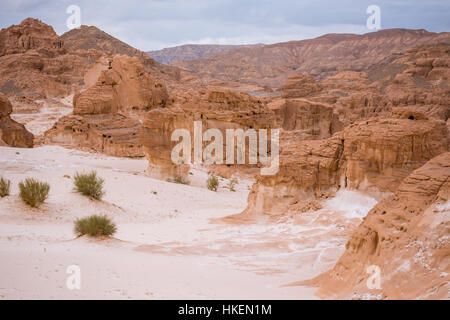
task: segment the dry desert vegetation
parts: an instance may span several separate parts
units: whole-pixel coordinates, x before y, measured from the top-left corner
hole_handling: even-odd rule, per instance
[[[450,33],[434,33],[423,30],[389,29],[362,35],[327,35],[314,39],[266,45],[242,46],[187,46],[150,53],[141,52],[94,27],[83,26],[58,36],[52,27],[39,20],[30,18],[0,31],[0,265],[0,298],[5,299],[386,299],[449,299],[450,259]],[[260,175],[260,166],[248,164],[178,165],[171,160],[172,132],[180,127],[192,132],[194,121],[201,121],[204,129],[280,129],[279,171],[272,175]],[[67,282],[74,265],[80,268],[80,288],[71,288]],[[367,270],[377,270],[380,282],[371,283],[373,275]]]

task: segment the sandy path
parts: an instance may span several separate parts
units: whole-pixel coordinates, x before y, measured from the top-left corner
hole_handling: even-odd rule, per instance
[[[239,212],[245,208],[249,182],[240,182],[235,193],[221,187],[216,194],[203,187],[207,174],[195,169],[191,185],[187,186],[152,179],[145,176],[146,161],[114,158],[51,146],[31,149],[0,148],[0,173],[13,181],[12,195],[0,200],[0,298],[103,298],[107,299],[154,298],[196,299],[200,298],[287,299],[314,298],[313,289],[300,287],[281,287],[281,285],[306,278],[290,239],[298,238],[292,225],[281,226],[275,225],[232,226],[213,224],[208,220]],[[108,215],[118,224],[118,231],[113,240],[99,241],[86,238],[75,239],[72,229],[74,219],[95,213]],[[72,180],[64,177],[78,171],[95,169],[106,181],[106,195],[103,202],[96,202],[72,192]],[[51,183],[50,198],[38,209],[32,209],[23,204],[18,196],[17,183],[26,177],[35,177]],[[76,264],[81,267],[81,290],[70,290],[66,288],[67,266]]]

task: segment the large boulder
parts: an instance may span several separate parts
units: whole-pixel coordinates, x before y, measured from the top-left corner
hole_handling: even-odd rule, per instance
[[[124,55],[116,55],[110,62],[110,67],[102,71],[95,85],[74,97],[74,114],[100,114],[120,112],[126,114],[144,112],[156,107],[164,106],[168,98],[167,90],[164,84],[154,81],[150,75],[146,73],[144,68],[140,61],[137,57],[131,57]]]

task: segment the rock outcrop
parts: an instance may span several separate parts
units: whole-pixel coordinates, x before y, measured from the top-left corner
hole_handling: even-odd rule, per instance
[[[170,141],[172,132],[176,129],[187,129],[191,134],[193,140],[193,129],[194,121],[201,121],[203,132],[209,128],[220,129],[224,138],[226,129],[273,128],[274,124],[273,112],[261,101],[245,93],[239,93],[231,90],[213,87],[203,92],[192,91],[176,97],[175,101],[167,108],[160,108],[152,110],[145,115],[141,137],[141,141],[144,147],[144,151],[149,162],[149,173],[156,178],[164,179],[187,175],[189,165],[177,165],[172,162],[170,155],[173,147],[179,142]]]
[[[56,144],[66,147],[75,148],[88,151],[100,152],[111,156],[130,157],[139,157],[143,156],[142,147],[138,140],[138,134],[141,124],[138,120],[129,118],[120,114],[98,114],[83,116],[71,115],[62,117],[53,127],[45,133],[44,140],[44,144]]]
[[[81,93],[74,96],[74,109],[73,114],[62,118],[49,130],[45,134],[45,144],[56,144],[100,152],[114,156],[137,157],[143,156],[142,146],[139,142],[139,132],[141,125],[141,119],[146,111],[157,107],[164,106],[168,97],[167,90],[164,84],[155,81],[147,74],[138,58],[121,55],[116,55],[112,59],[109,67],[101,72],[96,84]]]
[[[26,129],[24,125],[18,123],[10,118],[10,115],[12,111],[12,106],[10,102],[6,96],[0,93],[0,141],[4,144],[13,147],[29,148],[33,147],[33,135]]]
[[[346,251],[331,271],[308,283],[320,286],[319,295],[330,298],[359,299],[449,299],[450,282],[449,265],[449,251],[450,243],[448,233],[450,226],[448,216],[450,212],[450,152],[438,156],[410,174],[400,185],[395,194],[377,204],[368,214],[362,223],[352,235],[346,246]],[[380,282],[378,288],[371,284],[371,273],[366,270],[371,266],[376,266],[380,272]]]
[[[36,19],[28,18],[18,25],[14,25],[0,31],[0,93],[37,98],[44,98],[50,96],[64,96],[77,89],[82,85],[83,74],[89,63],[88,58],[66,50],[64,43],[55,32],[52,27]]]
[[[339,189],[357,190],[369,193],[376,197],[383,193],[394,192],[402,180],[411,172],[421,166],[427,161],[448,150],[446,123],[438,120],[374,119],[358,122],[327,139],[314,141],[297,139],[298,131],[282,132],[281,137],[280,169],[275,176],[259,176],[249,196],[247,209],[242,214],[259,215],[279,215],[285,213],[291,205],[314,198],[327,197]]]
[[[134,113],[138,114],[160,106],[164,106],[168,98],[167,90],[164,84],[159,82],[155,82],[145,71],[138,58],[121,55],[117,55],[111,59],[109,68],[101,72],[96,84],[74,97],[74,114],[80,115],[89,114],[121,113],[128,114]]]
[[[295,74],[290,76],[281,88],[282,92],[282,98],[304,98],[316,94],[322,90],[322,87],[316,81],[313,77],[307,74]]]
[[[101,52],[105,55],[111,57],[115,55],[126,55],[130,57],[137,57],[145,68],[146,72],[151,74],[153,78],[159,81],[172,82],[177,82],[180,78],[180,71],[178,67],[164,65],[157,62],[145,53],[136,49],[129,45],[115,38],[94,26],[87,26],[83,25],[79,28],[73,29],[61,35],[61,38],[64,42],[66,48],[71,51],[83,53],[96,52]]]

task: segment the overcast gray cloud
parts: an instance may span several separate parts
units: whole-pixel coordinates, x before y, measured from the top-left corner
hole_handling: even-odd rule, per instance
[[[66,8],[73,3],[81,8],[81,24],[93,25],[141,50],[151,50],[188,43],[216,43],[220,44],[271,43],[315,37],[327,33],[363,33],[371,31],[366,28],[366,8],[373,3],[381,8],[381,20],[382,28],[402,28],[425,29],[436,32],[450,31],[450,0],[393,0],[389,1],[363,0],[316,0],[312,1],[296,0],[159,0],[144,1],[128,0],[123,1],[91,0],[0,0],[1,11],[0,18],[2,28],[19,23],[27,17],[38,18],[53,26],[58,35],[68,31],[66,24],[67,17]]]

